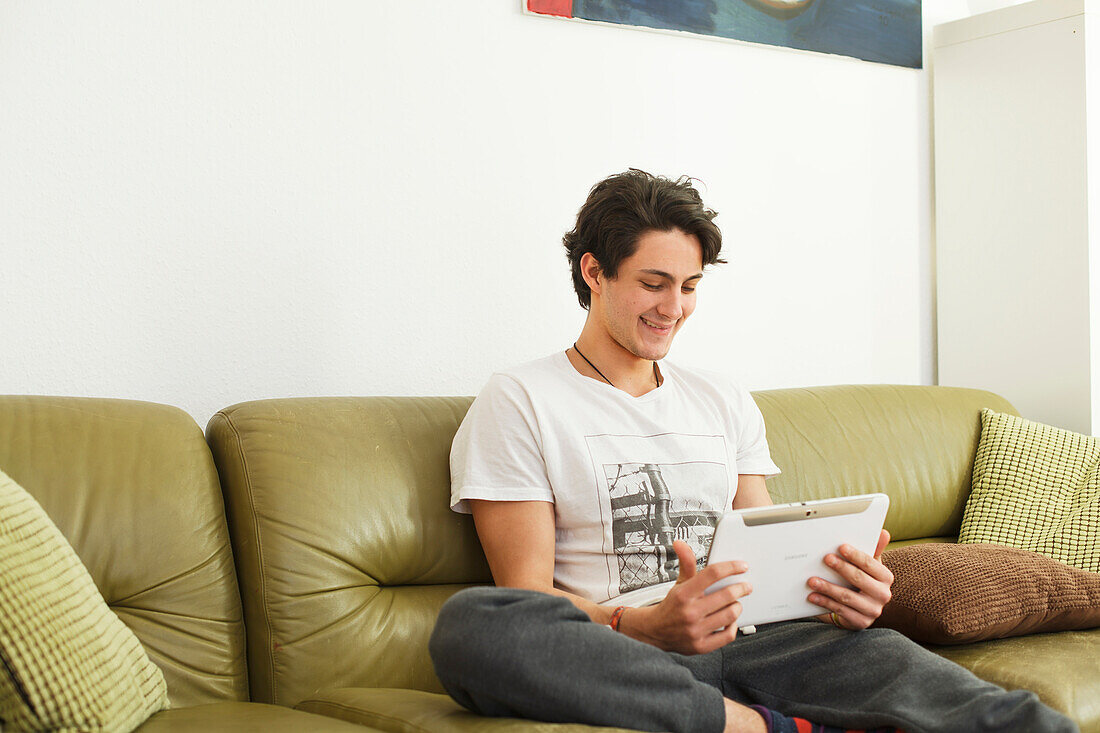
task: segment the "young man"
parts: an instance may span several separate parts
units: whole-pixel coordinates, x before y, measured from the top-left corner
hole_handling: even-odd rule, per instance
[[[908,731],[1075,730],[1073,724],[1024,691],[1005,692],[889,630],[867,629],[890,599],[891,573],[878,559],[890,536],[884,531],[873,557],[843,545],[825,562],[856,587],[855,592],[816,578],[809,579],[809,599],[824,611],[817,619],[766,625],[751,635],[738,634],[739,600],[753,590],[742,581],[708,596],[703,591],[717,580],[745,572],[739,561],[698,568],[723,510],[771,504],[764,477],[779,473],[769,454],[762,416],[747,391],[721,375],[686,369],[662,361],[696,304],[696,289],[707,266],[720,262],[721,235],[689,179],[674,181],[633,170],[596,183],[565,242],[578,300],[589,313],[580,335],[569,349],[493,376],[461,425],[451,450],[452,509],[471,512],[497,587],[466,590],[455,595],[442,610],[429,647],[440,679],[457,702],[480,714],[669,731],[796,730],[792,715],[830,726],[903,728]],[[616,600],[625,593],[666,581],[677,581],[659,604],[637,608]]]

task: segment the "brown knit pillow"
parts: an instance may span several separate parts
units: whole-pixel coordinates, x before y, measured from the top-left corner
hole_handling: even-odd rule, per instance
[[[894,629],[917,641],[938,644],[955,644],[1041,632],[1100,627],[1100,574],[1081,570],[1033,552],[992,544],[947,544],[935,543],[908,546],[884,551],[882,561],[894,573],[893,598],[874,625]]]

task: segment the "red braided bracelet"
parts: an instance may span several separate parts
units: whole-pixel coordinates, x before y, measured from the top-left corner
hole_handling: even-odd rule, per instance
[[[623,606],[619,606],[614,609],[608,624],[612,630],[618,632],[622,615],[627,607]]]

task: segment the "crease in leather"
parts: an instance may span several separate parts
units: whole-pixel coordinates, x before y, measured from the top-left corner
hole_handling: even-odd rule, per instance
[[[133,607],[127,604],[137,598],[157,590],[161,590],[174,583],[188,578],[193,575],[220,561],[220,552],[215,551],[199,564],[161,581],[126,596],[108,601],[108,605],[112,607]]]
[[[126,624],[136,631],[140,629],[143,623],[153,625],[163,633],[155,640],[150,639],[143,644],[168,656],[167,652],[161,651],[167,642],[168,632],[175,636],[172,643],[181,647],[193,648],[197,644],[216,654],[225,652],[226,648],[219,634],[203,635],[198,632],[212,632],[216,630],[210,627],[229,627],[237,625],[237,621],[218,622],[175,614],[169,615],[172,619],[190,621],[186,626],[167,623],[161,618],[153,619],[148,617],[154,614],[127,608],[111,609],[121,618],[129,619]],[[221,660],[228,664],[246,654],[243,644],[239,656],[226,656]],[[247,668],[243,663],[240,670],[246,674]],[[186,668],[197,668],[192,665],[183,663]]]
[[[806,445],[816,453],[823,463],[828,464],[828,459],[822,450],[817,444],[810,440],[810,437],[797,426],[786,409],[778,405],[773,405],[773,409],[779,412],[783,419],[785,428],[789,430],[793,429],[795,433],[803,439]],[[786,438],[785,452],[791,457],[795,454],[789,438]],[[794,470],[792,466],[786,470]],[[784,497],[790,500],[794,500],[788,497]],[[783,465],[779,467],[783,470]]]
[[[848,417],[825,400],[823,396],[818,395],[818,399],[825,413],[832,417],[836,427],[843,438],[853,456],[861,456],[865,451],[865,445],[860,445],[853,438],[854,426],[861,424],[857,421],[847,419]],[[856,406],[864,419],[863,424],[872,424],[872,418],[867,404],[862,400],[856,400]],[[858,390],[865,393],[865,389]]]
[[[286,529],[301,530],[302,528],[287,521],[269,515],[265,520],[271,528],[278,528],[284,530],[280,538],[282,542],[293,544],[299,547],[303,547],[312,552],[334,560],[361,575],[369,581],[360,585],[381,585],[380,580],[374,577],[360,566],[351,560],[326,548],[313,543],[309,537],[297,537],[295,532],[287,532]],[[280,594],[288,597],[296,595],[285,591]]]
[[[379,588],[377,595],[386,597],[363,605],[350,616],[343,609],[337,608],[343,620],[320,633],[316,633],[316,626],[328,620],[326,616],[313,613],[310,607],[284,608],[300,623],[284,623],[281,615],[277,616],[278,628],[297,633],[297,642],[283,645],[278,661],[286,666],[286,672],[280,679],[282,698],[289,706],[308,696],[314,696],[317,690],[342,685],[420,690],[436,693],[444,691],[434,672],[428,652],[427,643],[438,609],[454,593],[465,585],[444,587],[417,587]]]
[[[221,416],[234,437],[233,443],[241,466],[241,472],[245,482],[245,490],[248,501],[251,521],[256,540],[256,553],[258,566],[258,579],[260,586],[261,613],[264,620],[266,641],[263,647],[266,651],[264,661],[270,670],[271,688],[271,698],[273,703],[278,703],[278,686],[276,682],[277,666],[273,655],[270,650],[273,638],[273,632],[269,609],[264,554],[259,521],[252,490],[251,474],[245,456],[240,432],[229,414],[220,410],[217,414]],[[250,660],[249,664],[257,663],[258,660]]]
[[[208,679],[232,681],[240,677],[246,677],[246,671],[236,674],[231,672],[221,673],[204,670],[186,662],[177,655],[169,652],[160,644],[143,644],[151,658],[155,658],[158,665],[170,663],[175,669],[186,672],[189,677],[197,675]]]
[[[376,582],[369,582],[367,583],[350,583],[345,585],[298,592],[286,591],[281,594],[286,598],[299,599],[305,599],[318,597],[322,597],[326,595],[368,588],[384,588],[392,586],[384,586]]]
[[[305,710],[304,706],[308,705],[314,708],[326,708],[351,713],[352,717],[347,718],[333,717],[350,722],[359,722],[358,717],[366,718],[368,722],[389,722],[396,723],[405,731],[414,731],[418,733],[433,733],[430,730],[411,722],[397,717],[329,701],[308,699],[299,703],[294,709],[313,713],[313,709]]]
[[[154,616],[192,621],[206,625],[230,626],[240,621],[240,617],[224,619],[209,618],[195,615],[129,605],[110,604],[110,609],[116,613],[121,611],[137,617],[145,617]],[[170,628],[183,632],[182,628],[178,626],[170,626],[165,624],[166,628]]]
[[[311,629],[305,635],[292,639],[287,639],[280,643],[283,647],[289,647],[311,639],[341,624],[350,618],[361,613],[371,605],[383,594],[381,588],[377,586],[364,586],[374,588],[374,592],[348,612],[334,618],[322,626]]]

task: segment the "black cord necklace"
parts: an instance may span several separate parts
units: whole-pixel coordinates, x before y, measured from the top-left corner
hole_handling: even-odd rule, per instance
[[[613,383],[580,351],[575,341],[573,348],[582,359],[597,372],[597,374],[607,382],[610,386],[615,387]],[[660,381],[658,377],[656,361],[653,361],[653,374],[656,386],[660,387]]]

